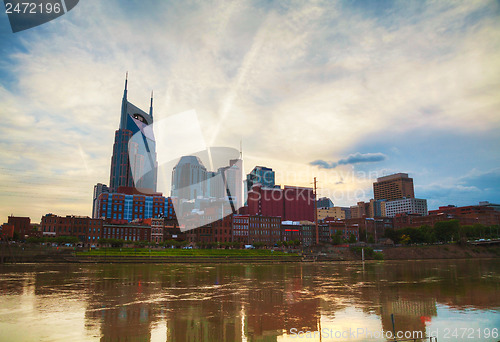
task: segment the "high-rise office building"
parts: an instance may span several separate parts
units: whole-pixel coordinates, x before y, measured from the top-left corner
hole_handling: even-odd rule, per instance
[[[224,194],[223,198],[227,199],[231,204],[233,212],[239,208],[244,205],[243,172],[243,166],[242,159],[233,159],[229,161],[229,166],[220,168],[219,167],[218,172],[222,177],[224,183],[223,188]]]
[[[97,183],[94,187],[93,197],[92,218],[99,218],[98,213],[99,209],[98,204],[98,200],[99,196],[103,193],[109,193],[109,189],[107,185],[101,183]]]
[[[253,185],[259,184],[263,186],[261,187],[268,188],[275,188],[275,172],[271,168],[260,166],[256,166],[247,176],[247,190],[250,191]]]
[[[149,114],[138,108],[127,100],[127,84],[128,80],[126,78],[122,103],[120,123],[119,129],[115,133],[115,138],[113,148],[113,153],[111,162],[110,185],[110,192],[116,192],[120,186],[129,187],[135,187],[143,190],[143,192],[156,192],[157,180],[157,164],[155,140],[152,128],[153,118],[153,95],[151,98]]]
[[[317,200],[317,208],[320,209],[326,209],[334,207],[334,205],[330,198],[326,197],[323,197]]]
[[[182,156],[179,161],[173,169],[172,173],[171,194],[172,196],[186,199],[196,199],[199,197],[203,197],[207,196],[207,170],[198,156]]]
[[[408,174],[404,173],[398,173],[396,174],[390,175],[383,177],[377,178],[377,182],[373,183],[374,195],[374,200],[386,200],[388,201],[406,198],[415,198],[414,192],[413,179],[408,177]]]

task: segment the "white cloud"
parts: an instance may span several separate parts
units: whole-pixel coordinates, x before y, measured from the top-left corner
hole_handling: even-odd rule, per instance
[[[298,3],[291,5],[277,4],[264,8],[245,1],[226,3],[221,1],[168,4],[161,3],[152,11],[145,7],[132,14],[115,1],[85,1],[66,15],[42,27],[18,35],[22,47],[9,54],[11,83],[0,88],[3,125],[0,129],[1,163],[7,173],[0,175],[13,188],[38,174],[43,174],[45,185],[33,184],[27,189],[54,198],[53,202],[29,211],[26,207],[38,201],[23,201],[16,214],[32,215],[35,220],[56,205],[63,214],[89,214],[92,184],[108,181],[113,134],[118,125],[124,72],[129,71],[129,100],[140,107],[147,109],[150,89],[155,88],[155,115],[157,119],[192,109],[198,111],[206,140],[218,145],[237,147],[242,137],[247,169],[258,163],[293,172],[298,176],[284,175],[282,182],[309,186],[311,174],[301,171],[311,160],[328,158],[336,160],[351,152],[350,148],[368,135],[400,133],[414,128],[486,132],[500,125],[498,91],[500,87],[500,20],[487,9],[498,6],[495,2],[404,3],[405,11],[397,8],[391,17],[377,17],[346,9],[342,3]],[[342,185],[345,189],[368,188],[369,181],[351,180]],[[11,212],[10,198],[2,197],[0,216]],[[62,185],[64,176],[75,180],[77,187],[72,191]],[[325,184],[331,191],[339,187],[339,180],[334,177]],[[29,174],[10,171],[18,168],[34,172]],[[471,13],[480,13],[481,20],[472,20]],[[70,198],[79,198],[76,203],[68,203]]]

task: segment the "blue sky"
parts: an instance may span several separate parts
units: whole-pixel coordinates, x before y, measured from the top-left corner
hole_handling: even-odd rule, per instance
[[[6,14],[0,15],[0,117],[0,218],[11,214],[31,217],[36,222],[45,213],[90,215],[93,184],[108,181],[114,133],[118,126],[125,71],[129,71],[129,101],[146,110],[152,88],[155,92],[155,116],[157,120],[195,109],[206,141],[209,145],[239,148],[242,139],[246,172],[258,164],[274,168],[279,184],[310,186],[313,177],[318,177],[321,196],[330,196],[336,205],[348,206],[372,197],[372,182],[378,177],[394,172],[407,172],[414,178],[416,197],[428,198],[430,210],[447,204],[468,205],[484,200],[500,204],[500,13],[499,1],[251,1],[108,1],[86,0],[62,17],[38,27],[12,34]],[[168,194],[168,187],[158,189]]]

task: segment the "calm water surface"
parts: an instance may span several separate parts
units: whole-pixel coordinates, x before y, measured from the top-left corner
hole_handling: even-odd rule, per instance
[[[287,341],[385,341],[393,329],[391,315],[395,317],[395,330],[404,333],[438,335],[438,341],[500,341],[500,260],[461,260],[457,261],[398,261],[324,264],[320,263],[269,264],[163,265],[114,264],[107,265],[46,264],[0,265],[0,341]]]

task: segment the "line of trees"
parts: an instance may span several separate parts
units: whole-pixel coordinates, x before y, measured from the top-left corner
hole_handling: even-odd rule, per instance
[[[142,247],[155,247],[159,246],[164,247],[170,247],[179,248],[184,246],[189,243],[186,241],[167,240],[163,242],[157,244],[156,242],[140,241],[127,241],[122,239],[104,238],[99,240],[99,245],[107,245],[113,247],[123,247],[124,244],[132,244],[137,247],[141,248]]]
[[[355,235],[351,233],[347,239],[343,237],[343,235],[342,231],[339,230],[331,237],[333,246],[334,245],[337,245],[347,243],[356,243],[357,241],[356,237]]]
[[[448,220],[450,221],[436,222],[433,227],[426,225],[415,228],[410,227],[397,230],[391,229],[386,229],[384,237],[389,238],[396,243],[406,244],[421,243],[430,243],[473,240],[478,239],[499,238],[499,226],[488,226],[480,224],[470,225],[460,225],[459,220]]]
[[[78,238],[73,236],[59,236],[57,237],[28,237],[26,240],[27,243],[55,243],[60,244],[69,243],[74,244],[79,242]]]

